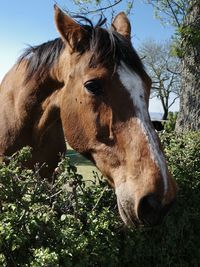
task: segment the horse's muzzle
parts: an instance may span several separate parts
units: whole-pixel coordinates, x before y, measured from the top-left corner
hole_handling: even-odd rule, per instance
[[[138,218],[142,223],[143,224],[149,226],[155,226],[161,224],[164,218],[168,213],[171,208],[175,202],[175,200],[163,206],[157,196],[153,194],[148,194],[150,195],[145,196],[141,199],[139,204],[138,207]]]

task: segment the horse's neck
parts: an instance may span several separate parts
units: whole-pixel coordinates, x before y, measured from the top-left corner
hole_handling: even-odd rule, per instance
[[[12,153],[21,147],[27,145],[39,144],[44,135],[48,132],[50,135],[55,136],[56,132],[55,129],[61,128],[60,117],[60,102],[63,84],[54,76],[53,76],[50,71],[43,81],[38,82],[37,79],[33,78],[26,82],[24,82],[24,77],[26,77],[26,63],[25,61],[20,64],[13,67],[7,74],[3,80],[0,87],[0,112],[1,116],[0,125],[0,153]]]
[[[36,112],[37,114],[35,118],[34,125],[34,131],[39,135],[46,129],[56,121],[60,119],[60,92],[57,90],[56,90],[48,96],[42,103],[40,103],[36,109]]]
[[[26,77],[26,66],[25,62],[13,68],[11,77],[16,77],[10,83],[9,87],[12,88],[15,101],[15,105],[13,105],[14,110],[14,114],[17,116],[16,120],[19,121],[20,128],[24,128],[27,123],[36,130],[41,131],[39,130],[44,128],[48,126],[48,123],[52,123],[51,118],[55,119],[55,115],[52,116],[53,113],[58,114],[57,110],[59,109],[59,94],[63,86],[62,82],[58,81],[57,77],[55,76],[56,72],[52,70],[48,72],[44,80],[40,80],[34,77],[25,83],[22,77]]]

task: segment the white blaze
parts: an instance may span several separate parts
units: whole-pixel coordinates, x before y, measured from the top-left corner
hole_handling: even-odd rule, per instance
[[[120,62],[120,64],[117,71],[121,82],[126,89],[127,89],[131,96],[133,103],[134,107],[136,108],[136,112],[137,122],[139,124],[148,140],[150,152],[150,154],[157,166],[159,168],[163,178],[164,190],[164,195],[167,191],[168,184],[167,177],[167,169],[166,162],[164,156],[162,152],[159,148],[159,144],[154,130],[149,123],[150,119],[147,107],[145,100],[145,95],[144,90],[143,83],[141,79],[138,74],[131,70],[124,62]]]

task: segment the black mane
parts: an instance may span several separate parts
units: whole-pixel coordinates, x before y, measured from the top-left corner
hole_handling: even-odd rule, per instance
[[[65,47],[65,45],[61,38],[56,38],[55,40],[49,41],[40,45],[36,46],[29,46],[25,51],[20,57],[18,60],[19,65],[23,60],[27,60],[27,67],[26,65],[27,71],[25,80],[26,82],[33,77],[33,76],[38,78],[38,80],[43,78],[42,77],[44,76],[44,78],[59,57],[61,53]]]
[[[88,46],[80,47],[80,53],[90,50],[92,55],[89,64],[90,67],[94,67],[100,64],[108,64],[111,62],[116,65],[123,61],[136,71],[139,74],[143,72],[143,65],[139,57],[136,52],[132,46],[130,41],[115,31],[107,30],[100,27],[107,21],[101,18],[95,26],[94,26],[90,20],[81,16],[75,18],[77,18],[82,21],[78,23],[87,30],[89,38],[87,45]],[[55,64],[65,47],[65,45],[61,38],[56,38],[55,40],[49,41],[40,45],[36,46],[29,46],[21,56],[18,60],[19,65],[23,60],[27,60],[25,82],[29,81],[33,77],[40,81],[45,79],[53,65]],[[80,23],[84,20],[85,24]]]

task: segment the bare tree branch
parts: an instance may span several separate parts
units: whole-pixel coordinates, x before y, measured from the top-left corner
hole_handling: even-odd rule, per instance
[[[127,12],[126,11],[127,16],[129,16],[131,12],[131,11],[133,8],[134,0],[133,0],[129,2],[129,6]]]
[[[171,5],[169,1],[170,0],[167,0],[168,5],[171,11],[178,26],[179,28],[180,26],[180,24],[177,16],[174,11],[174,10]]]
[[[169,108],[172,106],[179,97],[178,95],[177,98],[176,96],[168,107]]]
[[[164,116],[166,120],[168,114],[169,108],[173,105],[175,101],[169,103],[170,96],[176,94],[176,100],[179,94],[178,91],[179,91],[180,83],[179,73],[174,70],[179,69],[180,61],[172,56],[171,55],[171,44],[166,42],[162,44],[163,43],[157,43],[152,40],[143,43],[139,49],[140,54],[143,58],[144,65],[146,66],[147,71],[152,79],[151,98],[157,97],[160,101],[162,105],[164,112]]]
[[[89,10],[86,12],[81,12],[82,15],[87,15],[91,13],[94,13],[101,12],[108,9],[112,8],[117,5],[121,2],[122,2],[122,0],[118,0],[112,4],[110,4],[107,6],[103,7],[93,10]]]
[[[167,67],[167,71],[168,71],[173,74],[180,75],[181,74],[180,70],[179,72],[176,72]]]

